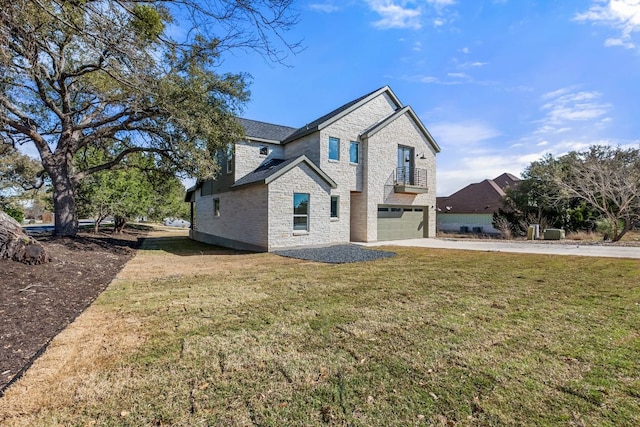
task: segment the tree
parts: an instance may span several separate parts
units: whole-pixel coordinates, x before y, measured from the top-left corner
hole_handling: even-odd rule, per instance
[[[4,211],[19,222],[23,221],[24,215],[24,209],[19,203],[27,199],[38,199],[37,191],[44,186],[45,182],[42,167],[39,162],[21,153],[11,145],[4,145],[0,144],[0,209]]]
[[[523,174],[524,179],[516,189],[507,192],[507,202],[521,213],[537,213],[539,218],[545,218],[554,226],[574,230],[582,228],[606,230],[605,237],[618,242],[634,224],[640,222],[640,149],[600,146],[592,146],[589,150],[582,152],[572,152],[558,158],[548,155],[538,161],[532,163]]]
[[[94,219],[94,232],[98,233],[100,224],[108,216],[114,216],[114,232],[121,232],[127,222],[134,218],[145,217],[156,220],[169,216],[184,216],[187,208],[184,198],[185,189],[177,177],[165,173],[154,168],[153,159],[138,153],[131,156],[116,169],[101,171],[93,174],[82,182],[78,189],[78,209],[81,214]],[[95,162],[94,156],[89,157]]]
[[[551,177],[553,176],[552,169],[560,167],[566,159],[557,159],[550,156],[546,156],[540,160],[532,162],[525,170],[517,186],[508,188],[503,203],[505,207],[493,216],[503,228],[507,226],[512,234],[526,235],[529,224],[539,224],[542,229],[549,227],[562,228],[568,231],[589,231],[595,229],[598,214],[582,200],[576,197],[560,197],[561,190]]]
[[[602,216],[611,227],[611,240],[617,242],[632,228],[635,223],[640,222],[640,149],[603,146],[592,146],[588,151],[580,152],[572,152],[563,157],[560,162],[550,169],[550,178],[559,189],[558,200],[564,200],[575,198],[583,201]]]
[[[234,118],[248,95],[244,74],[217,74],[216,68],[224,51],[236,48],[254,49],[277,61],[283,59],[283,52],[277,48],[284,43],[284,52],[295,50],[297,45],[283,42],[284,33],[297,21],[290,11],[291,0],[262,0],[241,2],[186,0],[168,2],[161,0],[0,0],[0,141],[9,145],[33,144],[39,153],[40,161],[52,183],[56,235],[75,235],[78,227],[76,193],[81,182],[94,173],[114,168],[132,154],[143,152],[153,154],[157,167],[205,178],[215,174],[217,166],[212,160],[212,153],[242,137],[242,129]],[[83,170],[73,163],[78,153],[89,148],[104,155],[104,162]],[[120,141],[120,151],[112,152],[113,141]]]

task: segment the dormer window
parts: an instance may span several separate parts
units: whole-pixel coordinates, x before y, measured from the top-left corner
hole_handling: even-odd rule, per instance
[[[267,156],[269,151],[267,146],[265,145],[266,146],[261,146],[259,150],[259,154],[263,156]]]

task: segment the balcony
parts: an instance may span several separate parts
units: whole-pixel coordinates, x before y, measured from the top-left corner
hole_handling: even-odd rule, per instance
[[[427,182],[427,170],[425,169],[405,167],[398,167],[394,173],[394,193],[417,194],[428,193]]]

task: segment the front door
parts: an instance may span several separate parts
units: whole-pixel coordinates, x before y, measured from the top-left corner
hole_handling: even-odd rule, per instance
[[[411,175],[413,171],[414,149],[413,147],[402,146],[398,146],[397,161],[397,183],[400,184],[410,185],[412,181],[412,177]]]

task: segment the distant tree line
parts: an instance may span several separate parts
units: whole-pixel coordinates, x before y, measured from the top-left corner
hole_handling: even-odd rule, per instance
[[[619,241],[627,232],[640,222],[640,149],[605,146],[592,146],[588,150],[580,152],[575,151],[559,157],[548,155],[528,166],[522,175],[523,180],[515,187],[507,190],[503,208],[494,214],[493,225],[508,235],[525,235],[529,224],[538,224],[543,228],[562,228],[569,232],[584,231],[597,231],[602,233],[605,240]]]
[[[96,172],[79,184],[77,191],[78,211],[81,217],[94,219],[96,233],[101,222],[108,217],[114,217],[114,231],[121,231],[127,222],[139,218],[143,218],[150,221],[159,221],[167,217],[178,218],[188,218],[188,205],[184,202],[185,188],[177,177],[155,167],[154,159],[141,153],[137,153],[129,157],[114,169]],[[21,223],[27,217],[34,218],[53,208],[51,182],[39,161],[21,153],[10,145],[0,145],[0,209]],[[83,150],[74,157],[74,167],[85,168],[103,161],[102,152]]]

